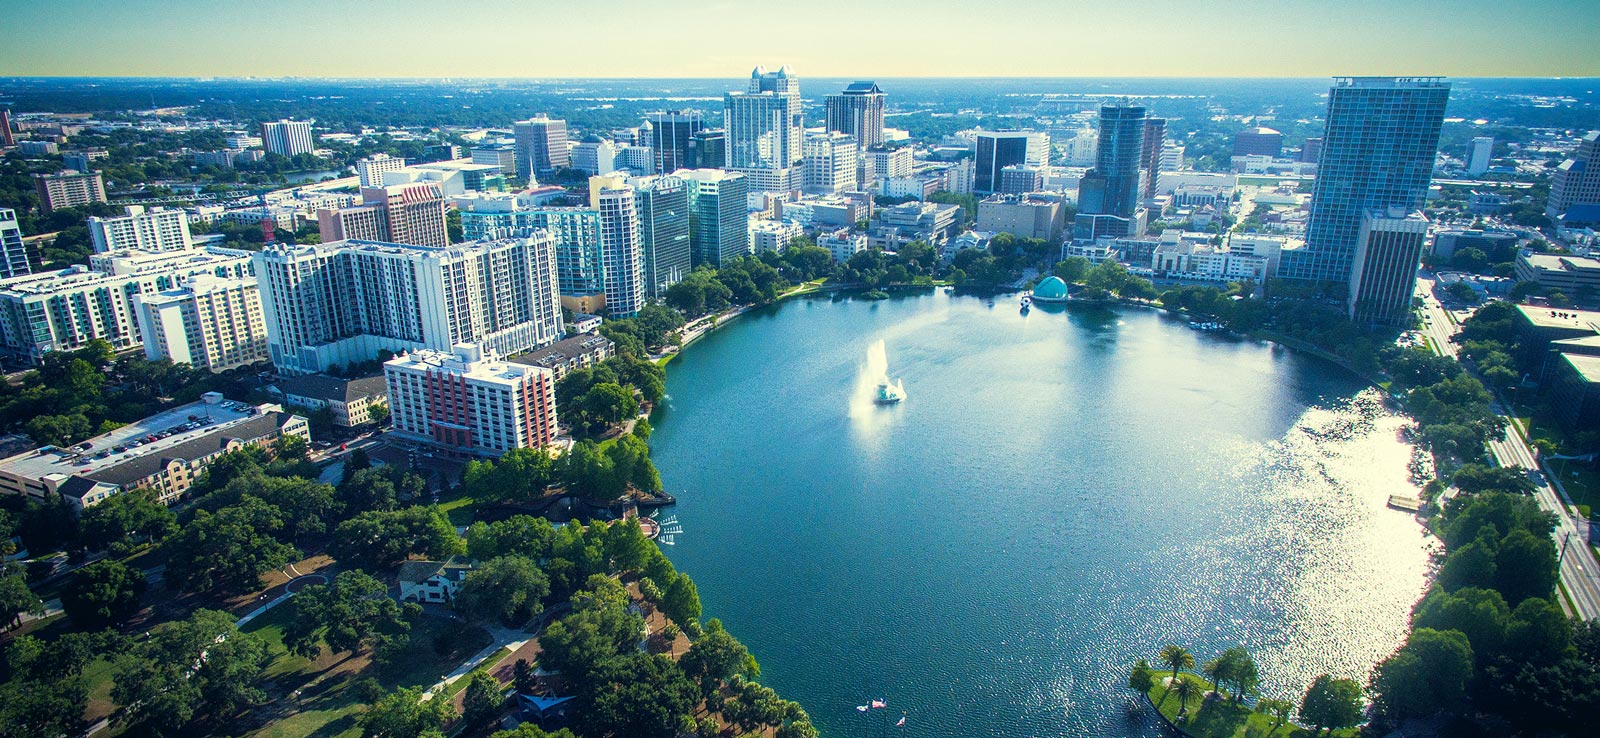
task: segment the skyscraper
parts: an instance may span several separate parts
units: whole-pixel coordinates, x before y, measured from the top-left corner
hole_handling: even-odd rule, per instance
[[[685,109],[647,113],[645,122],[648,126],[648,145],[652,148],[655,159],[655,171],[667,173],[683,168],[692,168],[690,157],[691,141],[705,127],[701,111]]]
[[[690,217],[692,262],[695,266],[706,264],[719,267],[723,262],[749,253],[749,237],[748,233],[749,213],[747,203],[748,188],[746,177],[739,173],[712,169],[680,170],[674,174],[690,183]]]
[[[303,121],[282,120],[274,122],[261,122],[262,146],[269,153],[275,153],[288,157],[311,153],[314,148],[310,122]]]
[[[1330,91],[1319,167],[1313,190],[1305,246],[1283,252],[1277,276],[1290,279],[1348,283],[1365,212],[1398,208],[1407,214],[1422,207],[1429,186],[1450,85],[1439,77],[1337,77]]]
[[[89,217],[87,223],[95,253],[101,253],[126,249],[136,249],[148,251],[177,251],[193,248],[193,243],[187,215],[183,210],[160,207],[147,209],[142,205],[127,206],[125,215],[106,218]]]
[[[975,167],[973,191],[982,194],[991,194],[998,189],[1001,170],[1008,166],[1019,165],[1042,166],[1048,163],[1049,138],[1047,133],[1026,131],[979,131],[976,136]]]
[[[66,170],[53,174],[33,174],[38,195],[40,199],[42,212],[47,214],[56,209],[107,201],[103,181],[99,171],[81,173]]]
[[[1274,129],[1260,126],[1241,130],[1235,134],[1232,150],[1232,156],[1263,155],[1277,158],[1282,151],[1282,133]]]
[[[0,207],[0,278],[5,278],[31,274],[31,269],[18,219],[15,210]]]
[[[1429,223],[1418,210],[1407,212],[1403,207],[1372,209],[1361,214],[1349,284],[1348,316],[1359,323],[1404,326],[1410,315],[1417,270],[1427,235]]]
[[[567,126],[565,120],[551,119],[542,114],[531,119],[518,122],[514,124],[516,172],[531,178],[548,175],[569,166],[567,143]]]
[[[596,176],[589,179],[590,205],[598,211],[604,291],[608,316],[614,318],[632,317],[642,307],[645,297],[640,228],[635,189],[620,176]]]
[[[1466,158],[1466,169],[1469,174],[1475,176],[1481,175],[1487,172],[1491,164],[1494,141],[1493,137],[1475,137],[1469,144]]]
[[[860,160],[860,152],[855,138],[851,135],[839,132],[807,133],[804,145],[804,190],[813,194],[834,194],[857,189],[857,171]]]
[[[1572,206],[1588,205],[1592,207],[1600,203],[1600,131],[1590,131],[1581,139],[1577,150],[1572,157],[1563,161],[1553,174],[1547,205],[1546,215],[1553,219],[1561,219]]]
[[[10,112],[8,109],[0,109],[0,146],[15,146],[15,140],[14,135],[11,129]]]
[[[446,202],[439,184],[430,181],[407,184],[361,188],[363,203],[355,206],[318,211],[320,233],[323,243],[354,239],[422,246],[444,246],[448,244],[448,230],[446,220]]]
[[[825,96],[825,118],[826,130],[843,133],[854,137],[863,150],[883,143],[885,93],[872,81],[857,81],[847,86],[842,92]]]
[[[692,136],[687,157],[687,164],[684,168],[692,169],[711,168],[720,168],[726,165],[727,136],[725,129],[703,129]],[[661,173],[668,173],[666,169]]]
[[[1153,199],[1159,190],[1159,174],[1164,151],[1166,132],[1166,120],[1162,118],[1146,118],[1140,168],[1143,175],[1140,191],[1141,199],[1147,201]]]
[[[773,73],[760,66],[753,70],[746,92],[731,91],[725,94],[726,168],[744,173],[751,178],[751,189],[785,191],[799,188],[797,167],[802,158],[803,120],[799,81],[786,65]]]
[[[1145,158],[1148,151],[1156,156],[1149,164],[1150,168],[1159,167],[1159,153],[1148,149],[1146,142],[1149,120],[1143,106],[1105,104],[1100,107],[1096,166],[1080,179],[1078,213],[1074,222],[1074,240],[1091,240],[1104,236],[1121,236],[1142,234],[1144,221],[1142,178],[1149,176]],[[1163,119],[1158,128],[1163,134],[1165,126]]]
[[[631,180],[635,188],[640,223],[642,263],[646,297],[656,299],[662,297],[668,288],[684,278],[692,269],[690,226],[689,183],[677,175],[658,175]]]

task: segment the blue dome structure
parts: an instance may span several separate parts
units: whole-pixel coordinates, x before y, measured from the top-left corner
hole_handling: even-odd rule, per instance
[[[1032,299],[1036,301],[1049,302],[1056,302],[1065,301],[1068,297],[1068,286],[1063,280],[1055,276],[1050,276],[1039,282],[1032,292]]]

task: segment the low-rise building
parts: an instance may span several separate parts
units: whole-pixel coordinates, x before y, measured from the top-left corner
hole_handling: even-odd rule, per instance
[[[422,348],[384,363],[389,393],[393,433],[401,438],[435,446],[448,454],[464,456],[497,456],[516,448],[540,448],[550,445],[558,434],[552,370],[488,358],[473,344],[460,344],[450,353]]]
[[[1515,274],[1518,280],[1535,283],[1548,290],[1559,290],[1570,295],[1580,290],[1600,290],[1600,258],[1525,252],[1519,254],[1515,263]]]
[[[909,202],[879,210],[869,232],[873,246],[894,252],[901,246],[916,241],[924,241],[937,248],[942,246],[948,241],[960,220],[960,206],[925,202]]]
[[[791,241],[804,235],[804,228],[797,223],[768,220],[752,220],[749,227],[751,247],[757,255],[768,250],[782,255]]]
[[[179,499],[213,460],[225,453],[254,445],[269,451],[279,436],[292,435],[310,441],[309,426],[305,418],[285,411],[276,405],[255,406],[224,400],[219,393],[209,393],[201,401],[174,408],[124,426],[69,448],[46,446],[0,461],[0,494],[26,495],[37,498],[59,495],[79,511],[118,493],[149,488],[160,503],[170,504]]]
[[[815,240],[819,247],[827,249],[834,260],[838,262],[847,262],[853,255],[868,250],[868,237],[864,234],[855,234],[847,227],[830,232],[819,233]]]
[[[329,409],[335,426],[347,428],[356,427],[373,422],[372,412],[375,407],[388,405],[387,382],[383,375],[355,378],[342,378],[321,374],[310,374],[283,378],[274,387],[281,393],[285,404],[310,410]]]
[[[472,564],[459,557],[453,557],[447,561],[407,561],[400,565],[397,577],[400,601],[434,604],[444,604],[452,601],[466,577],[474,568]]]
[[[1062,197],[1038,192],[1019,195],[993,195],[979,202],[975,227],[977,230],[1011,234],[1017,237],[1053,241],[1060,239],[1065,224]]]
[[[539,350],[508,358],[507,361],[547,369],[552,372],[552,381],[559,381],[571,371],[593,367],[615,355],[615,345],[612,340],[597,333],[582,333],[555,343]],[[589,316],[598,322],[598,316]]]
[[[1600,356],[1572,353],[1555,353],[1550,384],[1550,407],[1554,410],[1557,420],[1568,430],[1574,432],[1594,430],[1600,427]]]

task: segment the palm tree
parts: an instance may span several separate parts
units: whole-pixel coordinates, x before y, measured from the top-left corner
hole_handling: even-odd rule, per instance
[[[1220,657],[1206,662],[1202,668],[1202,673],[1212,681],[1214,693],[1220,697],[1226,696],[1223,692],[1223,683],[1230,677],[1231,665],[1227,659]]]
[[[1191,653],[1187,649],[1174,644],[1163,646],[1159,654],[1161,661],[1172,668],[1172,679],[1176,680],[1180,669],[1193,669],[1195,661]]]
[[[1173,689],[1180,698],[1180,715],[1184,714],[1187,709],[1187,700],[1193,696],[1196,688],[1193,682],[1186,679],[1175,681]]]

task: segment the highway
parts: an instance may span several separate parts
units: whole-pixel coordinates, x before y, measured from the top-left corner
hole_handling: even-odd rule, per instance
[[[1586,620],[1600,618],[1600,565],[1588,545],[1588,522],[1578,519],[1563,502],[1565,495],[1553,473],[1538,463],[1521,430],[1516,425],[1508,425],[1504,439],[1490,441],[1490,449],[1499,466],[1536,470],[1531,476],[1536,485],[1534,496],[1544,509],[1554,514],[1558,522],[1553,535],[1561,558],[1560,579],[1570,601],[1562,603],[1564,609],[1576,609],[1575,615]],[[1456,357],[1457,347],[1450,339],[1460,330],[1456,320],[1432,294],[1433,280],[1418,278],[1418,293],[1425,301],[1423,332],[1441,354]],[[1511,418],[1497,399],[1492,407],[1496,414]]]

